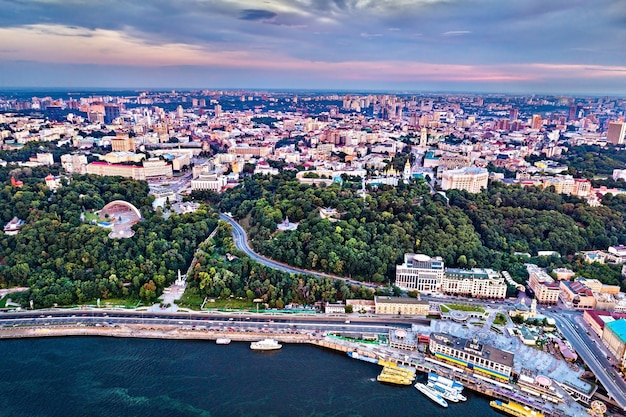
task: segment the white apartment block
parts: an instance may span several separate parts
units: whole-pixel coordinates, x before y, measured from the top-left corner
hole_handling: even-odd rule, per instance
[[[396,266],[396,279],[395,284],[399,287],[406,290],[414,290],[426,293],[439,292],[444,276],[444,263],[441,257],[432,257],[422,254],[404,254],[404,263]]]
[[[206,173],[205,174],[201,174],[195,179],[191,180],[191,185],[192,191],[201,190],[208,190],[220,193],[227,183],[227,177],[221,174],[215,173],[210,174]]]
[[[475,167],[466,167],[458,169],[450,170],[442,172],[442,190],[456,189],[465,190],[471,193],[478,193],[487,188],[489,173],[486,169]]]
[[[454,294],[469,295],[480,298],[504,299],[506,296],[507,285],[503,277],[496,271],[489,269],[484,269],[474,268],[470,270],[447,268],[441,286],[441,292],[448,294]]]
[[[87,171],[86,167],[88,162],[86,156],[83,154],[66,154],[60,156],[62,168],[68,173],[85,174]]]
[[[173,172],[172,165],[158,158],[150,158],[150,159],[143,161],[144,174],[146,179],[153,178],[170,178],[173,176]]]

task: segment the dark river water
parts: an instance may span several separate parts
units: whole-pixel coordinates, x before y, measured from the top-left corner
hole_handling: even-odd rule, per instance
[[[218,346],[212,341],[195,341],[75,337],[10,340],[0,340],[0,416],[53,416],[57,417],[90,416],[215,416],[266,416],[307,417],[320,416],[415,417],[419,416],[486,417],[502,415],[488,407],[489,399],[467,391],[468,402],[453,404],[444,409],[433,403],[411,386],[398,387],[379,384],[375,379],[381,367],[352,359],[345,355],[307,345],[284,345],[282,350],[269,353],[251,351],[247,342]],[[418,380],[426,379],[425,374],[418,374]]]

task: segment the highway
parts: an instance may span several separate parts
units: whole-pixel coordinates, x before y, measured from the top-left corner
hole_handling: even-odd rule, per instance
[[[384,286],[368,283],[358,281],[347,278],[294,267],[288,265],[263,256],[253,251],[249,245],[247,235],[245,231],[234,219],[224,214],[220,213],[220,219],[227,222],[232,226],[234,243],[238,250],[242,251],[252,259],[261,264],[284,272],[296,274],[305,274],[334,279],[335,280],[342,280],[349,284],[362,285],[373,289],[380,288],[384,288]]]
[[[592,340],[586,335],[584,330],[576,322],[574,318],[577,313],[558,312],[560,313],[551,315],[555,320],[561,332],[571,344],[574,349],[604,387],[610,396],[619,404],[622,409],[626,410],[626,384],[622,378],[616,375],[616,370],[612,368],[612,365],[604,355],[599,347],[594,348]]]
[[[154,313],[131,311],[102,310],[42,310],[0,314],[0,330],[18,327],[73,326],[98,326],[147,325],[170,325],[220,331],[282,333],[314,333],[334,332],[387,333],[390,328],[411,328],[411,320],[393,320],[377,318],[360,318],[356,320],[348,320],[344,317],[334,317],[304,316],[292,317],[246,314],[248,315],[221,313],[210,314],[204,313]]]

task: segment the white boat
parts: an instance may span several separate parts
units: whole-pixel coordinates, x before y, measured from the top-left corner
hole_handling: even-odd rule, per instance
[[[428,382],[427,386],[433,389],[440,395],[445,399],[454,402],[465,401],[468,399],[460,393],[460,392],[456,390],[441,384],[437,382]]]
[[[231,343],[231,339],[227,338],[220,338],[216,339],[216,344],[221,345],[227,345]]]
[[[436,382],[442,386],[446,386],[459,392],[463,390],[464,386],[460,383],[451,379],[437,374],[433,372],[429,372],[428,377],[428,382]]]
[[[276,340],[272,339],[263,339],[263,340],[251,343],[250,348],[253,350],[265,351],[272,350],[277,350],[282,348],[282,345],[277,342]]]
[[[441,406],[447,408],[448,404],[446,400],[434,389],[422,383],[417,382],[414,386],[416,389],[425,395],[430,399]]]
[[[378,359],[363,355],[358,354],[358,353],[353,351],[349,351],[348,353],[347,351],[347,355],[354,359],[356,359],[376,364],[378,364],[379,360]]]
[[[445,377],[436,374],[431,371],[428,376],[428,386],[438,391],[442,397],[448,400],[455,402],[461,401],[465,401],[468,399],[462,395],[463,385],[460,383]]]

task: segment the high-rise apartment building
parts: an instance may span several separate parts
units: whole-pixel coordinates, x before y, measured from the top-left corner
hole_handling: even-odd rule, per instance
[[[615,122],[610,122],[608,127],[607,134],[607,142],[608,142],[614,145],[620,145],[624,144],[626,133],[626,123],[619,121],[613,121]]]
[[[532,129],[536,129],[538,130],[542,128],[543,122],[542,117],[539,115],[534,115],[532,116],[531,127]]]
[[[120,116],[120,109],[119,105],[110,103],[108,103],[104,105],[104,123],[109,124],[111,124],[114,120]]]

